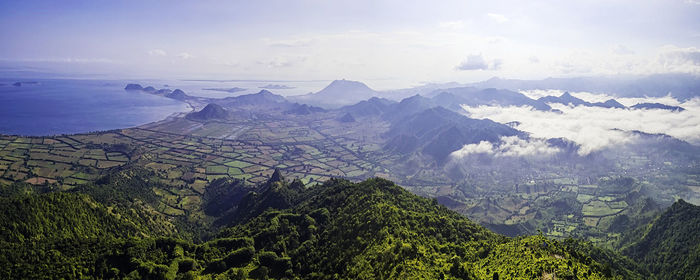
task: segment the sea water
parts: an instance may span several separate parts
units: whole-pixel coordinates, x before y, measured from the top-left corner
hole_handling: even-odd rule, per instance
[[[172,114],[189,111],[189,106],[183,102],[138,91],[124,91],[127,81],[104,80],[24,79],[0,79],[0,134],[38,136],[82,133],[132,127],[163,119]],[[21,86],[15,86],[15,82],[20,82]]]

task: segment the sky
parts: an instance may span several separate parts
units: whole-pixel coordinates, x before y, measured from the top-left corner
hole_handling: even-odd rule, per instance
[[[510,1],[318,1],[159,1],[151,0],[129,1],[38,1],[0,1],[0,71],[31,71],[78,77],[208,79],[315,80],[349,79],[362,81],[377,89],[401,88],[431,82],[474,82],[494,77],[526,79],[553,77],[616,75],[642,75],[658,73],[700,73],[700,0]]]

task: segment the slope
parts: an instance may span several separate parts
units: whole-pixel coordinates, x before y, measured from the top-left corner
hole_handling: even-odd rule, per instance
[[[653,222],[647,226],[647,230],[641,238],[624,249],[624,253],[646,267],[660,279],[696,279],[700,273],[700,240],[696,237],[700,229],[700,207],[688,203],[679,199]]]
[[[511,239],[493,233],[431,200],[414,195],[386,180],[372,179],[359,183],[340,180],[332,180],[308,189],[299,188],[281,178],[280,174],[261,187],[262,194],[249,196],[245,213],[253,215],[221,231],[216,238],[200,244],[164,237],[87,238],[54,242],[38,242],[25,246],[12,243],[1,246],[0,277],[8,279],[19,278],[66,278],[189,279],[201,278],[264,279],[272,278],[327,279],[498,279],[556,277],[566,279],[637,279],[642,277],[633,263],[623,261],[616,265],[611,264],[610,254],[586,255],[579,243],[553,241],[540,236]],[[75,219],[92,219],[94,215],[88,214]]]
[[[415,151],[420,151],[424,154],[430,156],[438,162],[444,161],[449,154],[461,148],[466,144],[472,144],[487,141],[494,143],[499,142],[501,136],[525,136],[525,134],[509,126],[488,120],[472,119],[441,107],[435,107],[413,114],[393,123],[390,129],[385,135],[389,140],[384,148],[389,151],[401,153],[409,153]]]

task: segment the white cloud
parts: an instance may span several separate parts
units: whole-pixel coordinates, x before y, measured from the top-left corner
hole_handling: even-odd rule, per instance
[[[181,52],[183,53],[180,53],[176,56],[182,59],[189,59],[193,57],[192,55],[186,52]]]
[[[290,48],[305,47],[309,46],[313,43],[314,39],[312,38],[299,38],[283,40],[273,40],[268,38],[264,39],[264,40],[268,46],[273,47]]]
[[[512,157],[535,156],[547,156],[555,154],[560,151],[558,148],[551,146],[543,139],[522,139],[516,136],[505,136],[500,138],[499,143],[494,144],[487,141],[482,141],[477,144],[469,144],[465,145],[460,149],[451,153],[450,156],[454,159],[463,158],[475,154],[485,154],[492,155],[495,157]]]
[[[260,64],[264,65],[269,68],[283,68],[295,66],[306,61],[307,57],[299,56],[301,57],[276,57],[269,59],[258,61],[258,64]]]
[[[696,98],[682,103],[678,101],[668,103],[674,105],[679,105],[687,110],[680,112],[673,112],[665,110],[636,110],[581,106],[573,107],[557,104],[552,104],[554,109],[559,109],[563,113],[537,111],[529,107],[506,107],[484,106],[474,107],[462,106],[472,118],[487,118],[504,123],[514,121],[521,122],[516,128],[531,133],[533,137],[544,138],[557,138],[562,137],[573,141],[580,145],[579,155],[585,155],[591,152],[636,141],[637,136],[629,131],[637,130],[648,133],[662,133],[696,144],[700,144],[700,99]],[[671,96],[652,99],[630,99],[620,98],[619,101],[624,104],[643,102],[653,102],[671,99]],[[604,96],[595,100],[587,99],[591,101],[602,101],[610,96]],[[573,95],[584,96],[580,93]]]
[[[488,61],[480,54],[476,55],[469,55],[466,60],[459,64],[456,68],[458,70],[466,70],[464,71],[473,70],[500,70],[502,63],[502,59],[495,59]]]
[[[592,71],[592,67],[588,65],[569,61],[562,61],[564,62],[560,62],[557,64],[559,72],[566,74],[587,74],[591,72]]]
[[[625,55],[634,54],[635,52],[624,45],[618,44],[612,50],[613,53],[620,55]]]
[[[151,56],[167,56],[167,54],[164,50],[160,49],[151,49],[153,50],[149,50],[148,53]]]
[[[491,19],[499,23],[504,23],[510,20],[505,16],[501,14],[493,13],[487,13],[487,16]]]
[[[658,58],[658,62],[662,68],[662,71],[673,72],[681,72],[700,73],[700,49],[694,47],[682,48],[674,46],[664,46],[661,50]]]
[[[550,90],[538,90],[520,90],[519,92],[533,99],[536,99],[547,96],[559,96],[566,92],[568,92],[575,97],[579,98],[592,103],[599,102],[604,102],[610,99],[614,99],[620,103],[628,107],[640,103],[660,103],[673,106],[680,106],[681,102],[670,95],[659,97],[618,97],[608,94],[584,92],[576,92],[561,90],[550,89]]]
[[[459,150],[452,152],[450,156],[454,157],[459,158],[474,154],[493,154],[493,149],[494,147],[492,143],[487,141],[482,141],[477,144],[469,144],[465,145]]]

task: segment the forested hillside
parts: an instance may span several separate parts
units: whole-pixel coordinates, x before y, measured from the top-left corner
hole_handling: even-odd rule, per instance
[[[335,179],[307,189],[294,182],[286,182],[277,172],[269,181],[243,197],[231,196],[231,204],[237,201],[241,204],[221,215],[220,228],[213,238],[201,243],[189,241],[187,233],[173,233],[169,238],[156,227],[130,222],[136,215],[123,215],[113,211],[120,203],[118,193],[105,198],[104,192],[31,194],[23,194],[3,199],[3,237],[0,248],[1,279],[103,278],[152,279],[264,279],[268,278],[281,279],[536,279],[546,278],[569,279],[641,279],[649,276],[631,261],[612,252],[575,240],[556,241],[540,236],[509,238],[494,233],[431,200],[414,195],[386,180],[372,179],[359,183]],[[102,182],[115,187],[123,183],[135,183],[123,176],[107,179]],[[114,204],[108,208],[103,203]]]
[[[688,203],[680,199],[650,224],[644,227],[642,236],[623,250],[624,253],[646,267],[660,279],[700,279],[700,242],[697,237],[700,232],[700,207]]]

